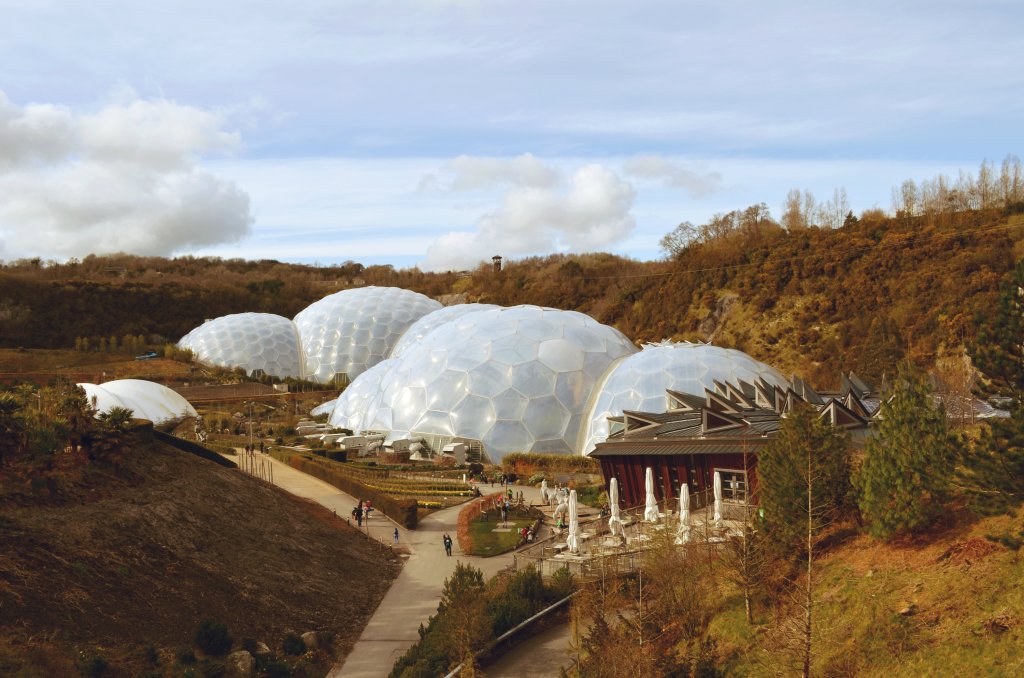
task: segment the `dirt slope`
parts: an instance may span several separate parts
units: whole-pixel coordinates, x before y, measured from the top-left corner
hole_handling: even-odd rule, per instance
[[[29,504],[9,491],[0,507],[0,674],[36,665],[27,675],[46,675],[60,656],[77,657],[79,652],[101,653],[112,666],[134,675],[145,646],[156,647],[165,665],[179,648],[191,646],[196,625],[206,617],[226,624],[238,645],[245,637],[264,641],[279,652],[286,631],[318,630],[335,636],[334,654],[347,652],[396,574],[399,566],[321,507],[300,500],[234,470],[225,469],[169,447],[156,444],[135,453],[118,471],[93,469],[64,492],[59,502]]]

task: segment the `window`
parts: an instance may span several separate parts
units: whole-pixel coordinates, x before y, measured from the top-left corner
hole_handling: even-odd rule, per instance
[[[747,500],[747,480],[745,471],[724,469],[714,469],[720,474],[722,482],[722,493],[724,501],[743,502]]]

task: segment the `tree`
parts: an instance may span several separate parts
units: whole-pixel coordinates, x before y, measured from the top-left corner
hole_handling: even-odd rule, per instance
[[[922,374],[904,369],[884,396],[877,425],[866,446],[864,458],[856,479],[858,505],[872,535],[880,539],[888,539],[897,534],[914,531],[930,525],[942,511],[949,496],[959,448],[958,439],[952,433],[944,410],[932,402],[930,387]]]
[[[5,459],[10,458],[20,450],[24,432],[24,425],[20,416],[21,402],[15,394],[8,392],[0,392],[0,467],[2,467]]]
[[[678,256],[691,242],[695,241],[697,230],[695,226],[689,221],[684,221],[669,233],[662,237],[659,243],[661,250],[665,253],[666,257],[672,258]]]
[[[453,573],[444,583],[441,601],[438,608],[439,622],[443,629],[442,635],[447,641],[450,656],[463,665],[460,675],[469,677],[477,674],[474,654],[490,636],[490,621],[486,612],[486,604],[483,596],[484,586],[483,576],[480,570],[469,565],[458,563]]]
[[[846,435],[835,429],[810,406],[801,403],[783,419],[777,437],[762,449],[758,459],[761,505],[764,512],[764,529],[773,551],[780,555],[799,558],[803,556],[806,545],[807,520],[812,520],[814,535],[847,506],[850,492],[849,443]],[[813,500],[810,519],[805,502],[809,491]]]
[[[1024,348],[1021,344],[1024,328],[1021,299],[1024,289],[1024,261],[1020,261],[1003,285],[995,313],[985,318],[979,318],[978,339],[971,348],[971,356],[985,378],[985,391],[1009,401],[1011,415],[1009,419],[997,418],[990,421],[971,451],[965,456],[960,475],[973,508],[980,513],[989,514],[1013,511],[1024,502]]]
[[[765,513],[765,532],[782,558],[797,555],[802,569],[802,582],[794,601],[799,613],[789,618],[782,628],[787,647],[796,657],[803,676],[809,676],[814,642],[815,572],[814,568],[815,548],[821,530],[829,524],[845,509],[849,492],[849,443],[847,437],[835,429],[811,406],[804,404],[798,406],[783,419],[778,436],[767,445],[759,456],[759,469],[762,503]]]

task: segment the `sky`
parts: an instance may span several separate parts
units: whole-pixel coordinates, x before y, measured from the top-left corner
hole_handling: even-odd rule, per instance
[[[661,257],[658,240],[682,221],[701,223],[715,214],[764,202],[778,218],[788,189],[809,190],[822,202],[843,186],[853,209],[890,208],[890,190],[905,180],[976,170],[979,163],[1024,153],[1024,6],[1015,1],[915,2],[744,2],[520,0],[220,1],[0,0],[0,261],[31,257],[61,260],[95,253],[190,254],[328,264],[347,260],[435,270],[465,269],[496,254],[511,258],[555,252],[610,251],[640,259]]]

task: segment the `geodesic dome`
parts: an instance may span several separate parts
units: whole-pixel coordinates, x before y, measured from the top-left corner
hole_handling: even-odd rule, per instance
[[[160,384],[144,380],[125,379],[106,382],[100,385],[89,383],[77,384],[85,391],[87,399],[94,400],[98,413],[107,412],[116,407],[123,407],[132,410],[134,418],[147,419],[157,424],[184,417],[199,417],[196,411],[186,399],[174,391]]]
[[[302,378],[304,366],[297,329],[290,319],[278,315],[263,313],[241,313],[219,317],[195,328],[178,342],[179,347],[190,349],[200,362],[221,367],[234,368],[242,367],[250,376],[258,370],[269,375],[281,378]]]
[[[368,411],[372,402],[380,392],[382,379],[397,362],[393,359],[388,359],[374,365],[354,379],[351,383],[339,396],[334,402],[334,406],[329,417],[329,421],[332,426],[358,431],[363,430],[364,421],[373,416]]]
[[[609,433],[608,416],[620,416],[624,410],[647,412],[664,412],[667,408],[667,389],[703,397],[705,389],[714,391],[714,381],[736,385],[740,379],[751,384],[760,378],[773,385],[784,389],[789,388],[789,383],[782,374],[773,368],[752,358],[741,351],[702,344],[665,342],[644,346],[640,352],[626,357],[615,363],[591,398],[586,426],[581,436],[580,451],[588,455],[599,442],[606,440]]]
[[[438,327],[469,313],[497,308],[500,306],[489,304],[459,304],[441,308],[422,317],[410,326],[395,345],[388,357],[397,358],[422,340],[425,336]]]
[[[344,374],[353,379],[370,367],[387,357],[403,333],[416,321],[428,313],[441,308],[441,304],[419,293],[397,288],[371,286],[338,292],[313,303],[295,316],[294,322],[298,329],[305,358],[305,375],[310,379],[325,383],[332,381],[338,374]]]
[[[354,429],[389,431],[390,440],[407,434],[452,436],[481,441],[488,456],[496,463],[508,452],[521,451],[573,453],[589,394],[613,361],[638,349],[620,332],[578,312],[528,306],[475,311],[437,327],[384,369],[378,391],[365,408],[362,420]]]
[[[309,414],[314,417],[322,415],[331,415],[338,399],[332,399],[317,406],[310,410]]]

